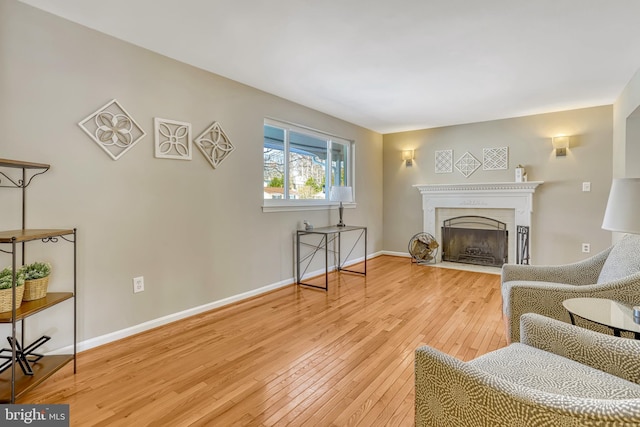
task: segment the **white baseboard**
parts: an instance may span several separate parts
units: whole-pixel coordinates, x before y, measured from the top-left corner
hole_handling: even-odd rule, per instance
[[[302,280],[312,277],[314,277],[325,274],[325,269],[320,269],[312,272],[309,272],[303,275]],[[364,257],[360,257],[348,261],[344,263],[343,267],[347,267],[364,261]],[[384,254],[384,251],[380,251],[375,253],[374,253],[367,256],[367,260],[371,259]],[[331,272],[335,270],[335,265],[328,266],[328,271]],[[292,281],[296,281],[293,278]]]
[[[381,251],[380,254],[382,255],[386,255],[402,257],[411,258],[411,255],[407,252],[403,252],[385,251]]]
[[[290,278],[250,291],[235,295],[165,316],[155,319],[130,327],[93,338],[77,343],[77,352],[80,352],[109,343],[164,325],[237,302],[293,284],[296,280],[293,278]],[[46,353],[48,354],[68,354],[73,353],[73,346],[71,345],[58,349]],[[304,278],[313,277],[324,274],[326,272],[323,269],[305,274]],[[364,256],[350,261],[344,265],[349,266],[364,261]],[[378,252],[367,256],[367,260],[383,254],[383,252]],[[333,271],[334,267],[330,267],[328,271]]]
[[[368,255],[367,258],[369,260],[385,254],[385,251],[378,251],[378,252]]]

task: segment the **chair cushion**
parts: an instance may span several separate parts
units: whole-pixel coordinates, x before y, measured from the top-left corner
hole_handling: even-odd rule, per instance
[[[486,354],[467,363],[488,374],[516,384],[549,393],[585,398],[606,399],[635,399],[640,398],[640,385],[598,370],[558,355],[519,343],[515,343],[503,348]]]
[[[607,283],[613,281],[618,280],[635,273],[640,272],[640,257],[637,256],[640,251],[640,235],[632,235],[627,235],[612,248],[604,264],[599,276],[597,283]]]
[[[545,297],[536,299],[536,307],[530,307],[531,301],[526,302],[528,308],[531,312],[551,314],[556,308],[557,303],[555,302],[556,298],[554,298],[553,292],[561,288],[575,287],[577,285],[572,285],[554,282],[523,280],[512,280],[514,281],[504,282],[501,287],[502,301],[510,301],[514,304],[517,304],[521,301],[512,300],[510,296],[511,290],[514,287],[525,287],[532,284],[536,289],[547,288],[551,291],[545,294]],[[508,307],[513,311],[514,307],[507,304],[503,304],[504,314],[511,314],[506,312]],[[536,292],[536,296],[540,293]]]

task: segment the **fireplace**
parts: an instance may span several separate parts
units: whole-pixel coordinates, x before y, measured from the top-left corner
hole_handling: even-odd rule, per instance
[[[443,249],[442,256],[443,261],[499,267],[508,262],[508,236],[507,225],[500,221],[487,217],[471,215],[452,218],[444,221],[441,232]]]
[[[422,196],[423,222],[423,231],[433,235],[440,244],[442,244],[442,226],[446,220],[457,217],[474,215],[488,217],[506,223],[507,235],[512,237],[507,239],[508,246],[506,259],[511,262],[531,263],[529,255],[532,251],[534,241],[528,237],[533,235],[531,231],[533,207],[533,195],[537,187],[544,183],[538,180],[521,183],[508,182],[486,183],[439,184],[426,184],[414,185],[420,192]],[[519,229],[527,229],[526,239],[517,238]],[[521,243],[527,246],[521,248]]]

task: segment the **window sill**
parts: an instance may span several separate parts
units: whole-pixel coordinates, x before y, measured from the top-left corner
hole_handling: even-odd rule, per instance
[[[284,200],[273,200],[265,199],[262,208],[262,212],[277,212],[300,211],[324,210],[337,209],[340,205],[334,202],[310,200],[298,200],[294,201]],[[343,207],[346,209],[356,208],[357,204],[354,202],[350,203],[343,203]]]

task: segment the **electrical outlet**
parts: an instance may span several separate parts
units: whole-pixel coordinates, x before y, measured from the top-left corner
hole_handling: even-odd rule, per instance
[[[144,276],[141,276],[133,278],[133,292],[136,293],[144,291]]]
[[[582,252],[585,253],[590,253],[590,244],[588,243],[582,243]]]
[[[582,185],[582,191],[585,192],[590,192],[591,190],[591,182],[583,182]]]

